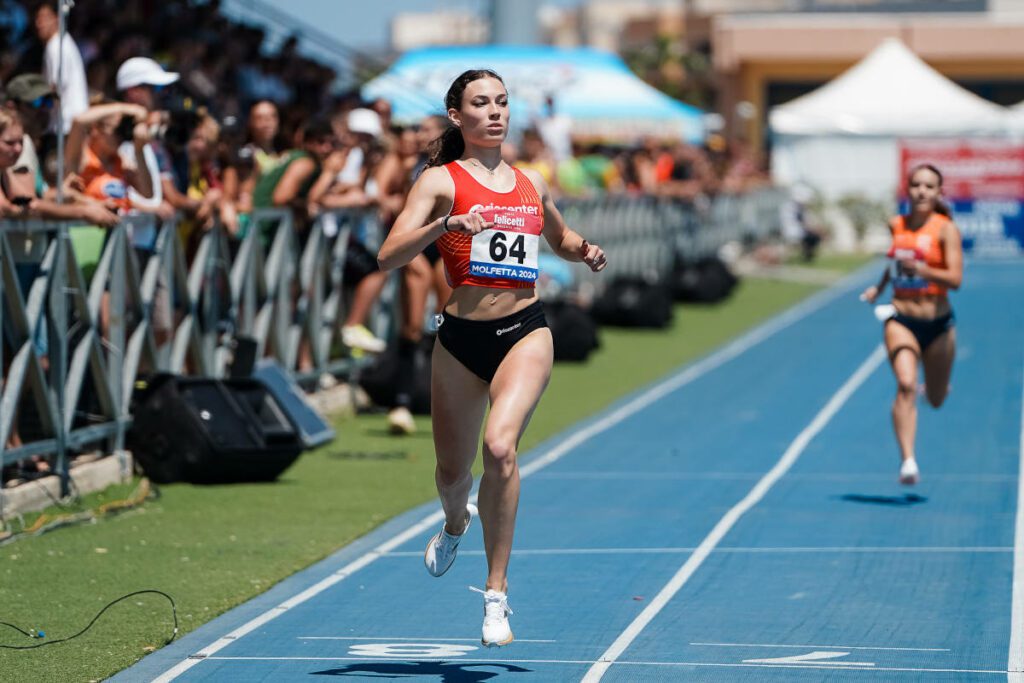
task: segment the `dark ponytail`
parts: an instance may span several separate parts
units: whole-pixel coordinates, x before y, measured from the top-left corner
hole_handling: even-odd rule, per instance
[[[935,174],[938,179],[938,183],[940,190],[943,184],[943,176],[940,170],[935,166],[929,163],[921,163],[912,168],[907,178],[908,184],[915,174],[921,170],[926,170]],[[951,218],[952,216],[951,209],[941,197],[936,199],[934,211],[939,214]]]
[[[454,126],[449,122],[448,126],[439,137],[429,145],[427,167],[441,166],[460,158],[465,150],[465,143],[461,130]],[[445,97],[445,109],[460,109],[464,92],[469,83],[485,78],[492,78],[504,83],[500,75],[489,69],[466,70],[456,78],[448,90]]]

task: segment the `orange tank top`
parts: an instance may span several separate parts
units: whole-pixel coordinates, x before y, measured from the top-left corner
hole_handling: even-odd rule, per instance
[[[940,213],[933,213],[924,224],[916,230],[907,229],[907,218],[901,215],[894,218],[891,222],[893,236],[892,245],[887,255],[892,261],[892,273],[895,296],[901,298],[927,296],[946,296],[947,288],[918,276],[905,273],[900,266],[900,260],[911,259],[922,261],[930,267],[946,268],[945,256],[941,241],[941,231],[951,220]]]
[[[131,204],[128,194],[128,187],[121,161],[119,157],[112,169],[108,170],[100,159],[87,145],[83,151],[83,163],[80,175],[85,186],[84,193],[91,198],[103,201],[112,200],[120,209],[125,210],[131,209]]]
[[[450,216],[477,212],[494,222],[494,226],[473,236],[456,233],[444,233],[436,242],[444,263],[449,281],[453,288],[463,285],[508,289],[533,288],[538,274],[539,241],[544,222],[544,210],[539,196],[532,182],[518,169],[513,168],[516,180],[514,188],[508,192],[496,192],[482,185],[456,161],[445,165],[455,185],[454,201]]]

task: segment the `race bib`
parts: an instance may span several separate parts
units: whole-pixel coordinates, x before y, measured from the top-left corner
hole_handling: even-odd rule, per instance
[[[475,277],[533,282],[537,280],[538,272],[539,235],[543,226],[539,216],[518,212],[494,210],[481,212],[484,217],[493,221],[494,226],[474,236],[472,241],[470,257],[469,274]]]
[[[906,272],[902,266],[902,260],[912,260],[923,262],[923,254],[915,248],[895,248],[890,251],[890,256],[893,260],[891,264],[891,274],[894,288],[900,290],[924,290],[930,283],[919,275]]]

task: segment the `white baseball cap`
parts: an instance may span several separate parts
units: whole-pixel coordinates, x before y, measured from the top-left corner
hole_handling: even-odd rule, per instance
[[[358,108],[350,111],[347,117],[347,126],[350,132],[367,134],[377,138],[383,133],[379,115],[375,111],[365,108]]]
[[[179,78],[179,73],[165,71],[161,65],[151,58],[143,57],[133,57],[125,61],[119,68],[116,75],[116,85],[118,90],[122,91],[132,87],[141,85],[162,86],[176,82]]]

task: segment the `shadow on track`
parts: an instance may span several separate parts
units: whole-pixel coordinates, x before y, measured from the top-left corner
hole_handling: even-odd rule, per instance
[[[457,663],[434,661],[422,661],[420,662],[373,662],[361,663],[315,672],[310,675],[337,676],[364,676],[372,678],[416,678],[427,677],[447,683],[480,683],[507,673],[533,673],[531,670],[512,665],[495,663]],[[498,668],[503,671],[472,670],[480,667]]]
[[[850,494],[841,495],[838,499],[848,502],[867,504],[894,506],[910,506],[920,504],[927,502],[927,497],[909,493],[898,496],[855,494]]]

